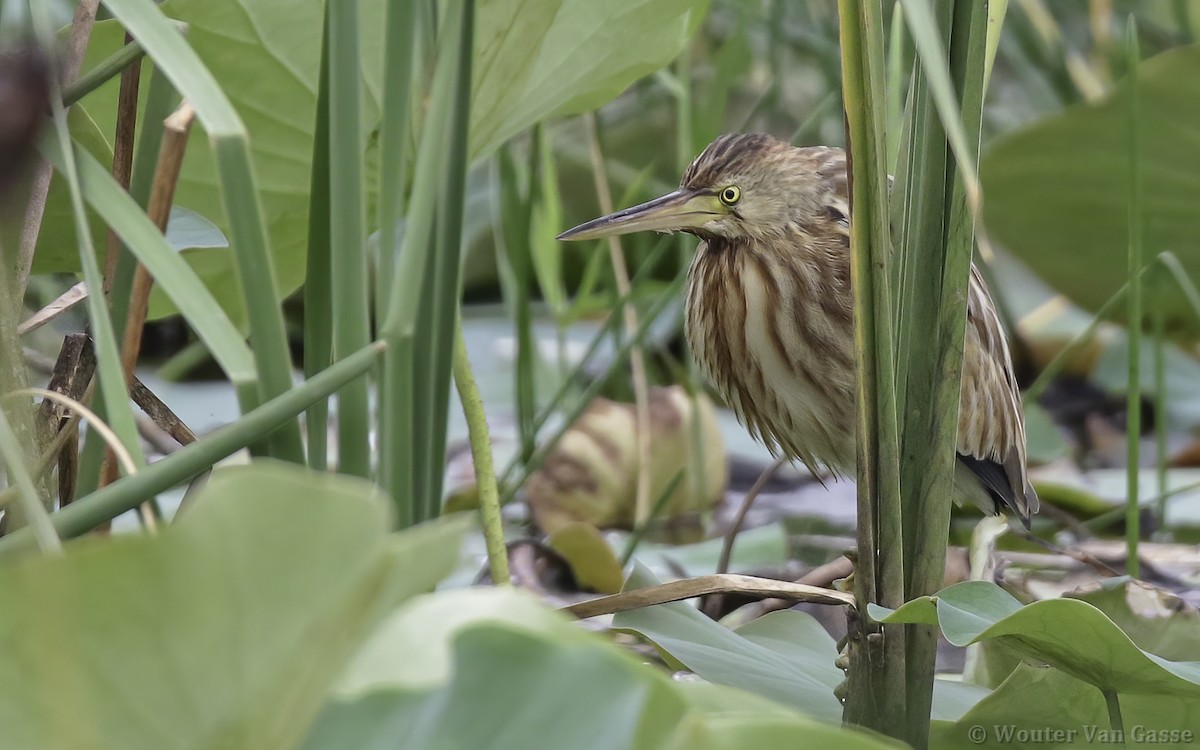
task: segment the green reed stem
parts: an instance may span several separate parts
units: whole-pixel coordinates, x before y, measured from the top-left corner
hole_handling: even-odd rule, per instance
[[[1141,410],[1141,339],[1143,311],[1142,294],[1142,219],[1143,205],[1140,156],[1140,89],[1137,72],[1140,57],[1135,16],[1129,14],[1127,40],[1129,95],[1128,146],[1129,214],[1128,218],[1129,244],[1128,260],[1129,276],[1128,310],[1129,364],[1126,421],[1127,453],[1127,491],[1126,524],[1127,568],[1130,575],[1136,577],[1140,574],[1138,547],[1140,535],[1139,480]]]
[[[859,373],[857,394],[858,524],[855,593],[859,612],[866,612],[868,602],[897,607],[904,599],[904,576],[899,469],[900,448],[897,421],[892,310],[890,288],[890,237],[886,164],[884,72],[883,13],[880,1],[839,0],[842,77],[848,148],[851,158],[851,273],[855,307],[856,368]],[[904,736],[906,712],[905,655],[902,629],[887,628],[882,634],[863,618],[852,623],[849,639],[851,662],[845,720],[898,738]]]
[[[348,352],[358,351],[370,342],[370,326],[363,176],[363,145],[360,124],[361,79],[359,45],[358,4],[354,2],[332,2],[327,5],[328,58],[328,106],[329,231],[331,268],[326,269],[332,284],[333,355],[335,359]],[[338,393],[338,472],[366,478],[371,474],[369,383],[367,379],[354,379]]]
[[[304,354],[303,365],[305,377],[311,378],[329,366],[332,360],[333,334],[332,245],[330,223],[330,127],[329,24],[327,20],[323,27],[315,119],[310,183],[306,272],[303,292],[304,300]],[[329,401],[317,400],[306,412],[307,455],[309,467],[323,472],[328,467]]]

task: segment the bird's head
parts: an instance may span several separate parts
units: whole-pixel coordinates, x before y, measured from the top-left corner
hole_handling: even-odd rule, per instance
[[[784,235],[788,230],[822,215],[830,188],[830,173],[824,159],[815,158],[810,149],[798,149],[769,135],[761,134],[732,134],[718,137],[696,158],[684,173],[679,189],[648,202],[584,223],[559,235],[559,240],[587,240],[642,231],[674,232],[683,231],[706,237],[719,237],[727,239],[765,239]],[[844,179],[844,161],[839,166]]]

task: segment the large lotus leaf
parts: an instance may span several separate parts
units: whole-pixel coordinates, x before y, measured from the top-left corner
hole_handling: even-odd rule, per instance
[[[984,216],[988,232],[1050,284],[1082,306],[1096,311],[1127,279],[1129,86],[1127,80],[1101,101],[1080,105],[995,141],[981,160],[980,174],[984,190]],[[1144,192],[1144,234],[1146,255],[1173,250],[1194,278],[1200,271],[1200,147],[1200,46],[1194,45],[1161,53],[1139,65],[1141,145],[1140,167]],[[1173,289],[1160,295],[1172,329],[1197,331],[1200,322],[1190,313],[1181,294]]]
[[[1055,669],[1022,664],[994,691],[956,722],[932,721],[929,746],[935,750],[958,750],[969,746],[998,750],[1043,748],[1150,747],[1200,748],[1200,700],[1173,697],[1120,694],[1119,701],[1126,734],[1124,743],[1113,734],[1103,695],[1095,687]]]
[[[384,606],[438,581],[455,564],[457,527],[443,523],[389,536],[387,503],[368,483],[266,463],[217,471],[187,513],[159,535],[85,540],[69,544],[64,555],[21,559],[0,567],[0,597],[11,605],[0,609],[0,637],[6,656],[0,667],[0,715],[6,748],[120,748],[124,750],[295,747],[329,688]],[[397,567],[404,571],[406,588],[395,580]]]
[[[898,741],[827,725],[796,715],[783,717],[750,713],[725,712],[716,715],[694,714],[687,716],[672,744],[668,746],[671,750],[741,750],[745,748],[770,748],[774,750],[805,750],[816,747],[835,748],[904,748],[909,747]]]
[[[1161,657],[1176,660],[1196,659],[1200,654],[1200,612],[1171,593],[1126,577],[1100,580],[1095,586],[1066,595],[1084,601],[1098,608],[1116,624],[1140,647]]]
[[[521,591],[481,588],[443,592],[419,598],[392,614],[350,665],[332,701],[313,728],[304,750],[457,748],[461,750],[555,750],[566,747],[588,750],[610,750],[699,747],[730,750],[750,746],[734,727],[771,741],[767,746],[786,748],[828,744],[856,748],[877,748],[890,746],[865,734],[819,724],[762,698],[720,686],[676,683],[595,634],[590,633]]]
[[[872,606],[871,616],[883,622],[918,622],[939,625],[947,640],[955,645],[964,646],[986,639],[997,639],[1017,652],[1046,663],[1102,689],[1120,692],[1182,696],[1200,700],[1200,661],[1172,661],[1142,650],[1100,610],[1088,603],[1075,599],[1042,600],[1024,606],[1007,592],[990,582],[973,581],[953,585],[934,596],[915,600],[894,611]]]
[[[639,78],[667,64],[681,51],[707,9],[708,0],[478,0],[470,145],[471,158],[483,158],[510,137],[550,115],[578,112],[601,105]],[[216,78],[247,127],[280,294],[288,294],[304,281],[309,181],[324,0],[168,0],[160,6],[165,14],[188,25],[187,39]],[[362,43],[364,153],[378,154],[365,146],[379,127],[383,64],[384,1],[359,0]],[[210,147],[202,128],[196,127],[190,140],[176,200],[228,230]],[[200,250],[187,257],[224,308],[240,321],[242,305],[229,250]],[[117,85],[115,80],[85,98],[83,105],[105,134],[113,131]],[[85,71],[110,54],[124,41],[121,30],[112,21],[96,24],[84,65]],[[72,248],[69,227],[47,226],[41,245]],[[48,251],[40,270],[76,270],[69,255]],[[156,294],[152,301],[152,318],[175,312],[168,299]]]
[[[714,621],[686,603],[677,602],[618,613],[614,618],[614,627],[634,632],[654,644],[668,661],[692,671],[712,683],[735,687],[770,699],[822,721],[837,723],[842,720],[842,708],[833,691],[844,680],[844,673],[834,665],[838,655],[835,641],[815,619],[803,612],[787,610],[772,613],[732,630]],[[934,717],[957,718],[987,692],[968,685],[939,680],[935,684]],[[656,579],[638,564],[625,586],[628,590],[657,584]]]
[[[756,693],[824,721],[841,722],[843,709],[833,689],[844,680],[844,673],[836,667],[837,649],[832,637],[809,615],[794,611],[775,612],[751,622],[736,631],[719,624],[686,603],[678,602],[617,613],[612,626],[636,633],[651,642],[671,660],[713,683],[727,685]],[[626,584],[626,589],[644,588],[658,583],[644,568],[637,566]],[[779,648],[785,641],[791,648]]]

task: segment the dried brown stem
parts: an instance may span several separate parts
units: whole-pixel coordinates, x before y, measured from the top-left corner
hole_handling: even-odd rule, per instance
[[[716,569],[716,573],[720,574],[728,572],[735,540],[744,525],[745,520],[754,502],[766,485],[787,460],[781,457],[776,460],[762,471],[744,497],[734,520],[724,539],[721,552]]]
[[[650,416],[647,378],[642,347],[638,345],[632,348],[629,355],[635,401],[635,415],[637,430],[637,449],[640,457],[635,494],[635,520],[637,524],[646,524],[651,513]],[[626,302],[622,307],[626,334],[632,338],[638,330],[637,311],[630,297],[631,281],[619,240],[616,236],[608,236],[607,241],[618,293]],[[602,215],[613,213],[611,194],[597,130],[595,113],[589,112],[583,117],[587,130],[596,192]]]
[[[78,434],[78,417],[49,399],[44,399],[40,405],[37,422],[39,439],[47,469],[57,455],[59,475],[59,505],[67,505],[73,500],[76,486],[78,463],[77,441],[70,441],[70,437]],[[86,404],[90,399],[96,362],[88,334],[76,333],[65,336],[47,388]]]
[[[133,64],[126,67],[121,74],[114,145],[112,175],[125,191],[129,191],[131,180],[138,104],[141,64]],[[104,282],[104,292],[107,296],[111,290],[118,260],[121,243],[115,232],[110,228],[108,232],[103,278]],[[126,45],[134,40],[128,32],[125,37]]]
[[[88,292],[85,282],[80,281],[58,297],[18,325],[17,330],[18,336],[22,336],[47,324],[87,298]]]
[[[564,611],[581,619],[635,609],[712,594],[733,594],[754,595],[823,604],[854,606],[854,596],[849,593],[791,582],[734,574],[720,574],[687,579],[598,598],[565,607]]]
[[[148,207],[148,216],[165,233],[194,114],[191,105],[185,101],[164,122],[164,132]],[[122,367],[127,382],[133,390],[134,373],[140,349],[153,279],[143,265],[138,263],[135,273],[121,351]],[[103,466],[100,485],[104,486],[116,480],[117,469],[112,452],[107,452]]]
[[[138,378],[134,377],[131,387],[131,395],[135,403],[151,421],[155,427],[163,432],[181,446],[186,446],[196,441],[197,437],[190,429],[162,400],[141,382]]]
[[[767,483],[771,479],[786,460],[782,457],[777,459],[770,465],[764,468],[744,497],[737,513],[723,540],[722,547],[715,573],[720,574],[727,573],[731,560],[733,547],[737,536],[743,528],[745,520],[755,500]],[[707,600],[704,606],[704,611],[715,619],[722,606],[724,597],[720,596],[714,596]]]
[[[833,582],[847,577],[854,572],[854,565],[846,556],[841,556],[829,562],[814,568],[795,581],[800,584],[822,587],[829,587]],[[791,600],[774,596],[747,605],[738,611],[740,615],[739,620],[744,621],[752,620],[774,611],[790,608],[795,602]]]

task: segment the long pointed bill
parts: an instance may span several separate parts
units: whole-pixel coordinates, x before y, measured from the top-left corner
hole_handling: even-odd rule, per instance
[[[558,235],[558,240],[588,240],[643,231],[668,232],[696,228],[725,215],[729,212],[716,196],[711,193],[691,190],[679,190],[650,201],[582,224]]]

